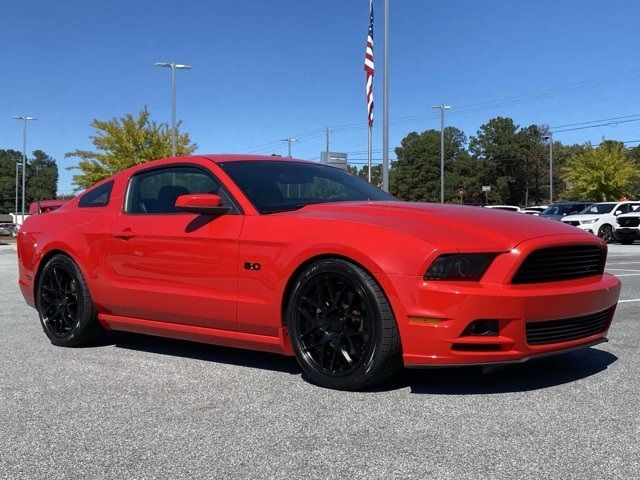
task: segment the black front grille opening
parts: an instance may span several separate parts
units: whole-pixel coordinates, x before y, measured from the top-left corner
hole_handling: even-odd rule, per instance
[[[476,344],[456,343],[452,343],[452,350],[456,351],[475,352],[483,352],[498,351],[502,348],[500,344]]]
[[[609,326],[613,311],[611,308],[594,314],[565,319],[539,322],[532,322],[526,323],[526,337],[528,345],[539,345],[563,342],[585,338],[606,331]]]
[[[551,282],[579,278],[601,274],[604,270],[605,253],[598,245],[553,247],[534,251],[525,259],[512,280],[512,284]]]
[[[634,217],[632,218],[619,218],[616,222],[622,227],[636,227],[640,226],[640,217]]]

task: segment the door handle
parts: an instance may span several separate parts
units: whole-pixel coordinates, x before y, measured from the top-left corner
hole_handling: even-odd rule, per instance
[[[132,233],[131,229],[128,228],[118,233],[112,233],[115,238],[125,239],[125,240],[129,239],[134,236],[133,231]]]

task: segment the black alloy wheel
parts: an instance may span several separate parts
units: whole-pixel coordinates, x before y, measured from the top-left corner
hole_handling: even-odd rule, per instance
[[[382,381],[394,372],[399,366],[399,340],[396,325],[389,305],[381,289],[369,274],[357,266],[343,260],[329,259],[312,264],[303,271],[293,289],[287,311],[287,324],[295,354],[305,372],[314,382],[327,387],[348,390],[363,388]]]
[[[104,332],[98,321],[87,285],[77,265],[66,255],[58,254],[49,259],[39,272],[36,289],[36,306],[44,332],[54,345],[72,347],[88,345],[94,342]]]
[[[40,295],[40,304],[43,324],[48,331],[55,336],[63,338],[69,336],[76,322],[78,307],[78,302],[77,283],[74,277],[65,269],[59,266],[53,266],[45,271],[42,277]]]
[[[613,240],[613,233],[612,228],[610,225],[606,224],[601,227],[600,228],[598,232],[598,237],[599,237],[607,243],[611,243]]]

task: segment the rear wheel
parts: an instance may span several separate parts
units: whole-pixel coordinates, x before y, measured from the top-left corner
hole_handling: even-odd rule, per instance
[[[606,224],[601,227],[600,228],[598,232],[598,237],[599,237],[607,243],[611,243],[613,240],[613,235],[612,228],[610,225]]]
[[[46,262],[38,278],[36,293],[36,305],[44,331],[52,343],[57,346],[74,347],[84,346],[95,342],[104,331],[98,322],[97,317],[87,285],[77,265],[67,256],[60,254],[54,256]]]
[[[327,259],[310,264],[298,277],[292,291],[286,314],[286,321],[295,355],[302,368],[312,381],[325,387],[346,390],[361,389],[383,381],[395,372],[400,366],[400,343],[397,328],[389,303],[375,280],[361,268],[347,261],[338,259]]]

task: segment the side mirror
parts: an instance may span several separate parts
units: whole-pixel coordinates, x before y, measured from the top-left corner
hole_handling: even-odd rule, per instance
[[[230,211],[230,206],[221,206],[221,198],[219,195],[211,194],[188,194],[177,197],[175,204],[176,211],[180,211],[205,215],[212,215],[216,216],[223,215]]]
[[[621,214],[622,212],[621,210],[617,210],[615,211],[614,212],[614,216],[617,216]]]

